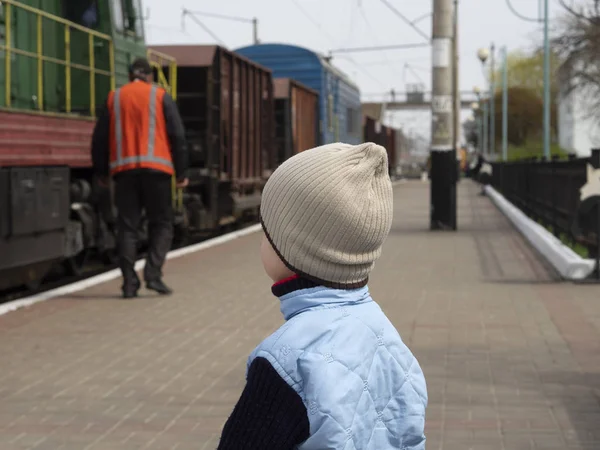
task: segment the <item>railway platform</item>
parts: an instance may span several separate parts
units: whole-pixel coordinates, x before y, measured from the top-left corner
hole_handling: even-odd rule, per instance
[[[463,180],[459,185],[459,232],[435,233],[428,231],[429,185],[421,182],[409,182],[395,186],[395,222],[370,283],[370,290],[421,362],[428,382],[427,448],[449,450],[600,449],[600,304],[597,286],[561,283],[487,198],[478,196],[479,187]],[[143,292],[137,300],[120,300],[119,279],[0,315],[0,448],[48,450],[216,449],[221,428],[243,388],[246,357],[255,346],[282,323],[278,302],[270,293],[270,284],[262,269],[258,253],[260,233],[255,233],[168,261],[165,280],[177,290],[174,296],[163,298]]]

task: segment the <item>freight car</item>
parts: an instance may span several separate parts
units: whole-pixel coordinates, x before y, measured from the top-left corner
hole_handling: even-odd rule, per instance
[[[398,175],[397,170],[399,163],[399,157],[401,153],[401,147],[403,140],[400,130],[385,126],[371,117],[365,115],[363,118],[363,136],[365,142],[373,142],[386,148],[388,155],[388,164],[390,177],[394,178]]]
[[[296,81],[288,78],[275,78],[274,83],[275,113],[275,136],[277,165],[294,155],[304,150],[317,147],[319,138],[318,123],[318,93]]]
[[[147,55],[155,68],[155,80],[177,100],[184,120],[192,162],[189,187],[185,191],[173,189],[178,240],[214,231],[246,217],[254,217],[259,209],[261,190],[273,169],[291,154],[327,141],[361,142],[359,89],[324,59],[304,49],[299,49],[311,64],[311,75],[319,80],[314,92],[295,81],[278,83],[277,106],[274,94],[272,71],[243,56],[217,46],[195,46],[149,49],[145,47],[140,0],[80,1],[57,0],[35,1],[1,0],[0,5],[0,291],[23,284],[34,289],[50,269],[60,264],[74,275],[81,272],[90,258],[108,263],[115,261],[115,231],[116,217],[111,188],[103,188],[93,178],[89,148],[95,118],[110,90],[127,83],[128,65],[137,57]],[[290,137],[279,156],[275,150],[275,129]],[[282,113],[283,122],[275,126],[275,107]],[[175,57],[181,57],[181,66],[177,66]],[[144,241],[144,226],[139,232]]]
[[[319,94],[319,119],[320,135],[319,144],[324,144],[341,141],[352,144],[359,144],[362,139],[360,89],[345,74],[334,66],[324,57],[310,50],[297,46],[281,44],[258,44],[235,50],[237,52],[258,63],[271,69],[275,78],[290,78],[302,83]]]
[[[277,163],[274,150],[274,115],[273,82],[270,70],[219,46],[178,45],[174,46],[152,46],[152,50],[168,55],[177,60],[178,106],[183,119],[191,158],[190,185],[183,195],[183,201],[178,210],[180,231],[188,235],[205,232],[234,222],[244,217],[257,216],[262,188]]]
[[[57,261],[64,261],[67,267],[76,272],[80,270],[91,250],[109,261],[114,255],[114,217],[109,190],[96,187],[92,179],[89,144],[97,110],[111,89],[127,81],[129,63],[136,57],[146,55],[141,19],[140,0],[113,0],[109,2],[52,0],[36,1],[1,0],[0,6],[0,289],[24,284],[34,287]]]

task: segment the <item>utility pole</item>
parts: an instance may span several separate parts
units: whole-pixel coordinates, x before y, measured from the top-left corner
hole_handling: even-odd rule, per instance
[[[502,151],[503,161],[506,162],[508,158],[508,51],[506,45],[503,50],[503,98],[502,121]]]
[[[455,143],[452,131],[454,127],[454,108],[452,92],[452,72],[454,61],[452,49],[453,31],[453,0],[433,0],[432,59],[432,129],[431,146],[430,229],[435,230],[456,230],[456,186],[457,176]]]
[[[453,33],[453,53],[454,57],[453,74],[453,92],[454,114],[454,140],[457,151],[460,147],[460,123],[461,103],[459,87],[459,53],[458,30],[458,24],[459,18],[458,11],[458,0],[454,0],[454,10]]]
[[[491,64],[490,83],[489,88],[490,110],[490,126],[489,149],[490,157],[493,158],[496,156],[495,149],[495,143],[496,139],[495,132],[495,46],[492,42],[490,50]]]
[[[549,0],[544,0],[544,60],[543,65],[544,91],[543,136],[543,143],[544,157],[549,161],[551,157],[550,153],[550,127],[551,123],[550,110],[550,105],[551,101],[550,94],[550,55],[549,32]]]
[[[254,45],[258,45],[259,44],[258,33],[258,20],[257,18],[253,18],[252,20],[253,30],[253,39]]]
[[[483,114],[484,117],[483,122],[483,155],[488,158],[490,157],[489,144],[489,127],[490,123],[489,104],[489,98],[485,99],[484,97]]]

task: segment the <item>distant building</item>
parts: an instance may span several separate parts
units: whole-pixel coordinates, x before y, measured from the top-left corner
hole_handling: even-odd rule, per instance
[[[559,72],[559,90],[557,102],[558,112],[558,137],[559,145],[564,149],[581,157],[585,157],[590,156],[592,148],[600,148],[600,128],[597,119],[590,117],[589,110],[589,106],[586,101],[586,94],[582,88],[573,88],[573,78],[567,69],[562,68]]]

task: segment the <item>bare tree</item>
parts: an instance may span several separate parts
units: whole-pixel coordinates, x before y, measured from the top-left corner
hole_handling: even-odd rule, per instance
[[[577,2],[570,0],[558,0],[566,12],[559,21],[553,44],[555,51],[559,56],[562,64],[559,70],[560,87],[563,95],[568,95],[576,92],[583,103],[584,115],[600,124],[600,0],[581,0]]]

